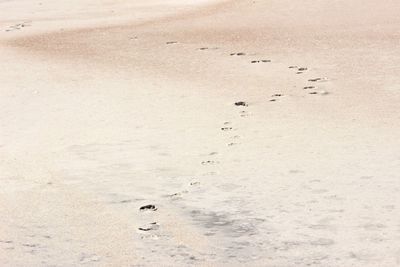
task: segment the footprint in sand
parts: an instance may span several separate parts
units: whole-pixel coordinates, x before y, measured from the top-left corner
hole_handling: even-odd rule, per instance
[[[159,224],[157,222],[153,222],[151,223],[150,223],[146,225],[139,227],[138,230],[146,232],[149,231],[158,230],[159,228]]]
[[[315,89],[315,86],[306,86],[302,88],[305,90],[314,89]]]
[[[242,56],[247,55],[245,53],[241,52],[237,53],[231,53],[230,56]]]
[[[243,106],[247,107],[248,105],[249,104],[243,101],[237,101],[239,102],[235,102],[234,105],[237,106]]]
[[[216,50],[220,48],[216,47],[211,47],[213,48],[206,47],[202,47],[197,49],[202,51],[207,50]]]
[[[312,92],[311,92],[308,94],[315,95],[328,95],[329,93],[330,92],[324,91],[319,91],[321,92],[314,91]]]
[[[149,204],[151,205],[146,205],[139,208],[140,211],[156,211],[157,209],[155,205]]]
[[[278,98],[285,96],[282,94],[279,93],[271,95],[272,99],[268,100],[271,102],[275,102],[279,99]]]
[[[231,127],[222,127],[221,130],[224,131],[230,131],[234,129]]]
[[[310,79],[307,81],[312,82],[321,82],[326,81],[329,79],[327,78],[314,78]]]
[[[260,63],[269,63],[272,61],[270,60],[254,60],[250,62],[253,64]]]
[[[290,66],[289,65],[289,69],[294,69],[296,70],[296,74],[301,74],[308,70],[308,68],[306,67]]]
[[[169,41],[165,43],[168,45],[175,44],[179,43],[176,41]]]

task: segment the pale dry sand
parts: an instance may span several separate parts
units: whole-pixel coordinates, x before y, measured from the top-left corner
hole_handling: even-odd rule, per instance
[[[400,266],[400,114],[400,1],[346,0],[185,1],[181,0],[152,1],[56,1],[0,0],[0,266],[361,266]],[[140,206],[155,204],[157,211],[139,211]],[[245,101],[249,106],[234,106],[237,101]]]

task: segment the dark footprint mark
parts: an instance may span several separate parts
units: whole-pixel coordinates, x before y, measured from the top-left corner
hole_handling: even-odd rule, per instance
[[[219,164],[219,162],[217,161],[213,161],[209,160],[207,161],[202,161],[201,164],[204,165],[212,165]]]
[[[303,87],[304,90],[315,89],[315,87],[313,86],[307,86]]]
[[[312,78],[314,79],[310,79],[307,81],[314,82],[319,82],[326,81],[329,79],[325,78]]]
[[[277,98],[281,97],[284,95],[282,94],[276,93],[278,94],[274,94],[270,97],[275,97],[269,100],[270,102],[274,102],[278,100]]]
[[[179,43],[176,41],[170,41],[165,43],[168,45],[175,44]]]
[[[297,70],[296,74],[302,74],[303,72],[308,70],[308,68],[304,67],[293,66],[289,66],[290,69],[295,69]]]
[[[216,47],[211,47],[213,48],[206,47],[202,47],[197,49],[202,51],[207,50],[216,50],[220,48]]]
[[[246,106],[247,108],[248,105],[249,104],[243,101],[238,101],[240,102],[235,102],[234,105],[237,106]]]
[[[235,143],[231,142],[233,143],[228,143],[227,146],[233,146],[238,144],[239,143]]]
[[[231,53],[230,56],[242,56],[247,55],[245,53],[241,52],[237,53]]]
[[[319,94],[320,95],[327,95],[330,93],[326,91],[322,91],[318,92],[314,91],[309,93],[309,94],[315,95]]]
[[[158,226],[157,222],[155,222],[148,224],[148,225],[137,228],[141,231],[145,231],[145,232],[154,230],[158,230],[159,228],[159,224]]]
[[[224,131],[229,131],[233,129],[232,127],[222,127],[221,130]]]
[[[140,209],[138,210],[143,211],[149,210],[153,211],[156,211],[157,209],[155,205],[149,204],[151,205],[147,205],[140,207]]]
[[[258,63],[268,63],[272,61],[270,60],[254,60],[250,62],[253,64]]]
[[[308,68],[302,67],[300,68],[298,68],[296,74],[301,74],[308,70]]]

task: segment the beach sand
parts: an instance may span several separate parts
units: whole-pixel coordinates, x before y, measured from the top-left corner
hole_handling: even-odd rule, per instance
[[[208,1],[158,0],[116,1],[2,0],[0,7],[0,266],[363,266],[400,266],[400,114],[400,2],[389,0],[322,0]]]

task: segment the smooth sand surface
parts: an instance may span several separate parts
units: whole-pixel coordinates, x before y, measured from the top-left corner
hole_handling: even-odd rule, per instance
[[[210,1],[156,0],[120,1],[0,0],[0,266],[353,266],[400,266],[400,15],[400,2],[393,0],[320,0]],[[155,205],[155,210],[139,210],[143,205]]]

